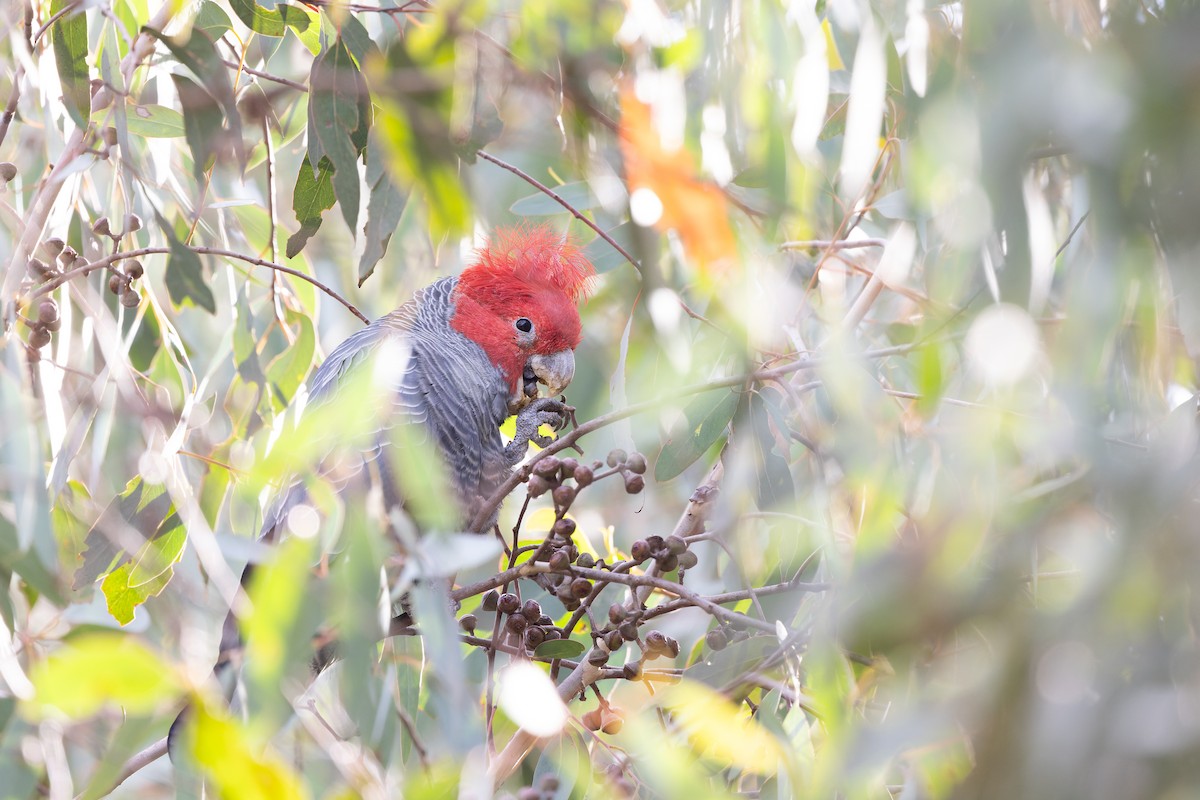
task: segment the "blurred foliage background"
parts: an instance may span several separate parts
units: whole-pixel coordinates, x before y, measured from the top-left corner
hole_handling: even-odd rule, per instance
[[[688,540],[699,563],[674,579],[702,598],[740,592],[733,623],[686,603],[653,621],[680,644],[679,656],[654,661],[663,682],[607,678],[595,685],[625,720],[619,733],[593,732],[579,720],[600,701],[573,699],[565,732],[542,742],[497,791],[527,796],[962,797],[1191,797],[1200,778],[1196,358],[1200,353],[1200,10],[1184,0],[903,1],[416,0],[395,4],[10,0],[0,61],[0,246],[4,327],[0,345],[0,794],[21,797],[123,796],[293,797],[491,796],[487,765],[546,689],[493,687],[494,671],[518,657],[456,640],[454,622],[428,580],[411,591],[424,637],[381,636],[379,572],[394,559],[361,509],[325,498],[320,541],[295,538],[274,554],[252,546],[271,483],[315,456],[282,434],[305,378],[339,340],[435,278],[457,272],[495,226],[536,219],[576,237],[600,271],[569,397],[582,422],[628,408],[579,440],[589,460],[618,447],[648,455],[645,493],[598,481],[571,509],[595,556],[623,560],[636,540],[669,534],[696,497],[708,528]],[[248,558],[269,564],[245,621],[251,654],[239,713],[229,713],[208,680],[223,616]],[[506,565],[489,538],[430,537],[422,572],[480,582]],[[187,697],[198,720],[187,764],[149,758]],[[554,518],[544,497],[519,521],[521,488],[502,512],[500,530],[538,542]],[[309,638],[336,622],[346,659],[311,685]],[[558,621],[558,602],[526,580],[519,589]],[[482,638],[494,620],[472,594],[455,613],[478,613]],[[600,613],[629,590],[613,583],[594,602]],[[609,665],[639,661],[630,644]],[[590,646],[587,618],[572,638]]]

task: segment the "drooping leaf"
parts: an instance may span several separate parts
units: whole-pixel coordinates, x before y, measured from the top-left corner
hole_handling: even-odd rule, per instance
[[[216,313],[215,297],[206,282],[202,262],[196,253],[177,239],[173,234],[168,233],[170,240],[170,252],[165,275],[169,296],[174,305],[180,307],[187,301],[207,310],[211,315]]]
[[[360,259],[358,286],[362,285],[373,272],[377,263],[385,254],[392,235],[398,226],[408,199],[408,194],[397,187],[385,168],[385,157],[376,132],[372,132],[368,140],[366,172],[367,183],[370,189],[366,223],[364,227],[365,248]]]
[[[770,403],[775,400],[764,391],[750,395],[748,409],[756,459],[756,499],[760,509],[782,507],[795,501],[795,488],[788,461],[777,451],[775,435],[771,427],[771,421],[780,417],[771,413]]]
[[[293,192],[293,209],[301,228],[289,238],[286,247],[286,257],[292,258],[302,251],[307,242],[320,228],[323,212],[333,207],[336,200],[332,183],[333,167],[328,157],[322,157],[315,173],[308,158],[302,161]],[[309,159],[313,157],[310,149]]]
[[[36,691],[29,710],[36,716],[52,708],[74,719],[88,717],[106,706],[115,706],[132,715],[147,714],[176,701],[181,691],[179,678],[174,668],[136,639],[116,634],[93,634],[80,637],[35,666],[29,675]]]
[[[75,8],[57,20],[51,28],[51,41],[63,94],[63,100],[70,115],[80,127],[86,126],[90,113],[91,96],[90,89],[90,74],[87,62],[88,50],[88,30],[87,17],[82,8]],[[50,15],[56,14],[72,5],[71,0],[51,0]]]
[[[182,119],[185,135],[193,156],[193,176],[201,183],[213,161],[222,131],[222,111],[210,94],[187,77],[177,74],[171,74],[183,110]]]
[[[241,128],[241,119],[229,74],[229,69],[223,62],[212,39],[202,30],[193,29],[188,39],[184,40],[178,37],[169,37],[147,26],[142,30],[161,41],[178,61],[192,71],[201,87],[210,94],[223,111],[229,140],[240,164],[244,166],[246,160]]]
[[[333,166],[332,184],[347,225],[353,230],[357,225],[360,196],[360,183],[357,164],[370,121],[362,115],[364,99],[369,97],[366,83],[343,41],[339,39],[314,61],[310,81],[310,120],[322,151]],[[354,141],[361,136],[362,147]]]
[[[656,481],[667,481],[677,476],[698,459],[721,437],[737,409],[739,402],[739,395],[729,390],[720,390],[700,395],[685,407],[682,418],[672,427],[665,438],[662,450],[655,465],[654,476]]]
[[[275,4],[274,8],[269,9],[252,0],[230,0],[230,6],[241,21],[253,31],[267,36],[282,37],[290,26],[299,34],[306,32],[316,22],[301,8],[284,3]]]

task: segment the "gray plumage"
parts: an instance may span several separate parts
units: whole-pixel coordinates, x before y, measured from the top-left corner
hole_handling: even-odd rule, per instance
[[[379,411],[379,431],[356,465],[355,459],[336,458],[336,471],[322,463],[316,473],[339,488],[366,478],[366,469],[390,444],[390,430],[396,425],[412,426],[409,434],[432,437],[452,482],[461,522],[465,523],[478,500],[489,496],[507,476],[511,468],[498,429],[508,414],[509,387],[499,369],[491,363],[481,347],[451,327],[457,278],[444,278],[416,292],[407,303],[346,339],[332,351],[310,380],[308,408],[334,401],[351,371],[373,367],[386,375],[390,365],[371,364],[376,358],[407,358],[407,363],[384,393],[390,404]],[[274,541],[285,527],[288,513],[308,497],[302,480],[294,479],[279,493],[265,515],[260,537]],[[384,487],[385,497],[399,487]]]

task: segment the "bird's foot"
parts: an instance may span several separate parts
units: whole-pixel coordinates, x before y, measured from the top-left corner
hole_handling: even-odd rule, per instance
[[[511,465],[517,464],[525,457],[530,441],[541,447],[546,447],[554,441],[551,437],[541,435],[538,431],[542,425],[549,425],[556,431],[561,430],[567,423],[573,408],[554,398],[539,398],[532,402],[518,413],[516,419],[516,430],[513,440],[505,447],[505,455]]]

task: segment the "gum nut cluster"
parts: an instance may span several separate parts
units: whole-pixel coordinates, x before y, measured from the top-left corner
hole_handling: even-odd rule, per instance
[[[583,725],[589,730],[602,732],[608,734],[617,734],[623,726],[623,710],[602,701],[598,707],[583,714],[580,719]]]
[[[539,777],[535,785],[521,788],[517,793],[516,800],[554,800],[560,787],[560,779],[555,774],[547,773]]]
[[[682,578],[682,573],[698,564],[698,557],[688,549],[689,543],[681,537],[674,535],[665,537],[654,535],[633,542],[630,549],[631,560],[638,565],[654,558],[658,570],[663,573],[668,573],[678,569]]]
[[[504,618],[503,630],[514,638],[523,642],[528,649],[533,650],[544,642],[563,638],[563,630],[554,625],[554,621],[542,611],[540,604],[534,600],[521,601],[516,594],[509,592],[501,593],[493,589],[483,595],[481,607],[484,611],[495,612]],[[460,625],[469,634],[473,634],[477,623],[477,618],[471,613],[459,619]]]

